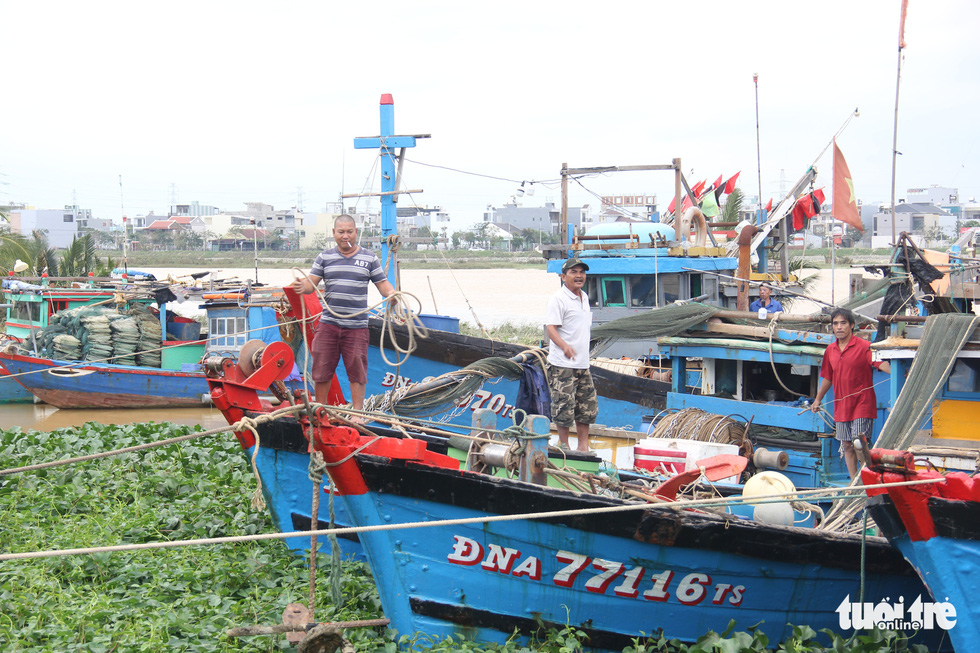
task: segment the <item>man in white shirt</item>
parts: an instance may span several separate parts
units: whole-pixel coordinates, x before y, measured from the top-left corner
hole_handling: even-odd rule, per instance
[[[577,450],[589,452],[588,434],[590,425],[595,422],[597,415],[597,398],[590,372],[589,349],[591,329],[591,315],[588,295],[583,290],[588,266],[578,258],[570,258],[563,265],[561,274],[562,286],[549,300],[546,311],[545,327],[549,340],[548,358],[552,408],[552,420],[556,426],[561,446],[568,448],[570,428],[575,425],[577,437]]]

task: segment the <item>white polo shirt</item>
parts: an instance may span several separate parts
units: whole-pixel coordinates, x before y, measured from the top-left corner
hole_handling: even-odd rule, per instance
[[[546,310],[545,325],[554,325],[561,338],[576,351],[575,359],[568,359],[555,342],[549,339],[548,362],[555,366],[576,369],[586,369],[590,368],[589,357],[589,347],[592,321],[588,295],[583,290],[578,297],[564,285],[549,299]]]

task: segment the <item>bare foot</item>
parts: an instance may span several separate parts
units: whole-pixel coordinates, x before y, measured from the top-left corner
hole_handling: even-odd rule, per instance
[[[362,416],[358,415],[349,415],[347,419],[352,423],[357,424],[364,424],[365,420]]]

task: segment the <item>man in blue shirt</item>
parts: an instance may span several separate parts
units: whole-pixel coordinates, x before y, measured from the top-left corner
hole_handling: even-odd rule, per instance
[[[780,302],[771,298],[772,290],[768,284],[763,284],[759,290],[759,299],[750,304],[749,309],[752,312],[757,312],[761,309],[765,309],[768,314],[772,313],[783,312],[783,308]]]

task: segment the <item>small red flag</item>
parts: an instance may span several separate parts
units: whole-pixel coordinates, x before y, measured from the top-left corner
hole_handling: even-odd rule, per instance
[[[711,187],[713,189],[718,189],[722,183],[723,179],[723,175],[719,175],[719,176],[714,182]]]
[[[863,227],[858,210],[851,174],[842,154],[834,141],[833,197],[833,214],[836,219],[863,231]]]
[[[695,184],[691,189],[691,194],[698,198],[705,186],[706,179]]]
[[[725,188],[725,194],[730,194],[734,191],[735,187],[736,181],[740,173],[740,171],[734,174],[726,183]]]
[[[906,48],[906,44],[904,36],[906,19],[907,16],[908,0],[902,0],[900,18],[899,41],[899,50]]]
[[[765,208],[765,210],[767,214],[771,212],[773,203],[773,199],[771,197]]]

